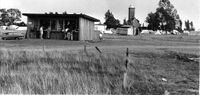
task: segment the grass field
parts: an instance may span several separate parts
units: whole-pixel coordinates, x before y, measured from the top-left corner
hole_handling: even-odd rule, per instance
[[[125,41],[123,37],[115,38],[105,37],[104,41],[98,42],[79,42],[48,40],[43,41],[41,40],[32,40],[10,41],[0,41],[0,94],[114,94],[147,95],[163,95],[167,90],[172,95],[198,95],[199,83],[199,61],[192,60],[189,58],[197,58],[200,56],[199,51],[199,44],[198,37],[182,37],[183,40],[178,41],[175,36],[173,37],[176,41],[171,42],[174,39],[165,40],[165,38],[155,37],[141,36],[143,37],[128,37]],[[123,75],[125,71],[125,54],[126,48],[129,48],[130,54],[129,60],[130,62],[127,73],[128,90],[124,90],[122,87],[123,81]],[[94,46],[98,46],[102,52],[101,54],[96,51]],[[83,45],[87,45],[87,53],[83,51]]]

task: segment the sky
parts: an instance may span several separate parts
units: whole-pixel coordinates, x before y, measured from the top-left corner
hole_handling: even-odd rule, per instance
[[[11,8],[15,8],[19,9],[22,13],[39,13],[52,12],[56,12],[61,13],[65,11],[68,13],[81,13],[86,14],[101,20],[102,24],[105,20],[104,19],[104,15],[108,9],[112,12],[116,19],[119,19],[123,24],[123,19],[126,18],[127,20],[128,16],[128,8],[130,5],[134,5],[136,9],[135,17],[139,20],[141,24],[145,23],[145,19],[146,19],[148,13],[153,12],[155,12],[158,5],[159,0],[0,0],[0,8],[4,8],[8,9]],[[182,21],[188,20],[193,21],[195,29],[200,29],[200,0],[170,0],[170,2],[174,5],[178,12]],[[23,16],[21,20],[26,21],[27,18]]]

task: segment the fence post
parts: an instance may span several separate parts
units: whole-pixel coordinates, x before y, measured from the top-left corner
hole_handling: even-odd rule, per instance
[[[96,50],[101,54],[102,53],[100,49],[96,46],[95,45]]]
[[[128,82],[127,84],[128,74],[127,76],[128,71],[129,57],[129,48],[127,48],[126,51],[126,55],[125,66],[125,70],[123,80],[123,88],[126,92],[128,89]]]
[[[129,48],[127,48],[126,53],[126,63],[125,64],[126,70],[127,72],[129,61]]]

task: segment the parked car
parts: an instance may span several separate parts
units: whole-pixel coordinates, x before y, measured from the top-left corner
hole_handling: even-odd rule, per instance
[[[7,33],[3,33],[1,38],[3,39],[1,40],[20,40],[25,38],[25,34],[24,33],[16,32],[5,32]]]

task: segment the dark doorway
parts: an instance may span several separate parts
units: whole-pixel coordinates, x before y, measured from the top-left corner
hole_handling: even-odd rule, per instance
[[[47,29],[50,25],[50,20],[48,19],[42,19],[44,20],[40,20],[40,26],[41,26],[45,27],[43,28],[44,30]]]

